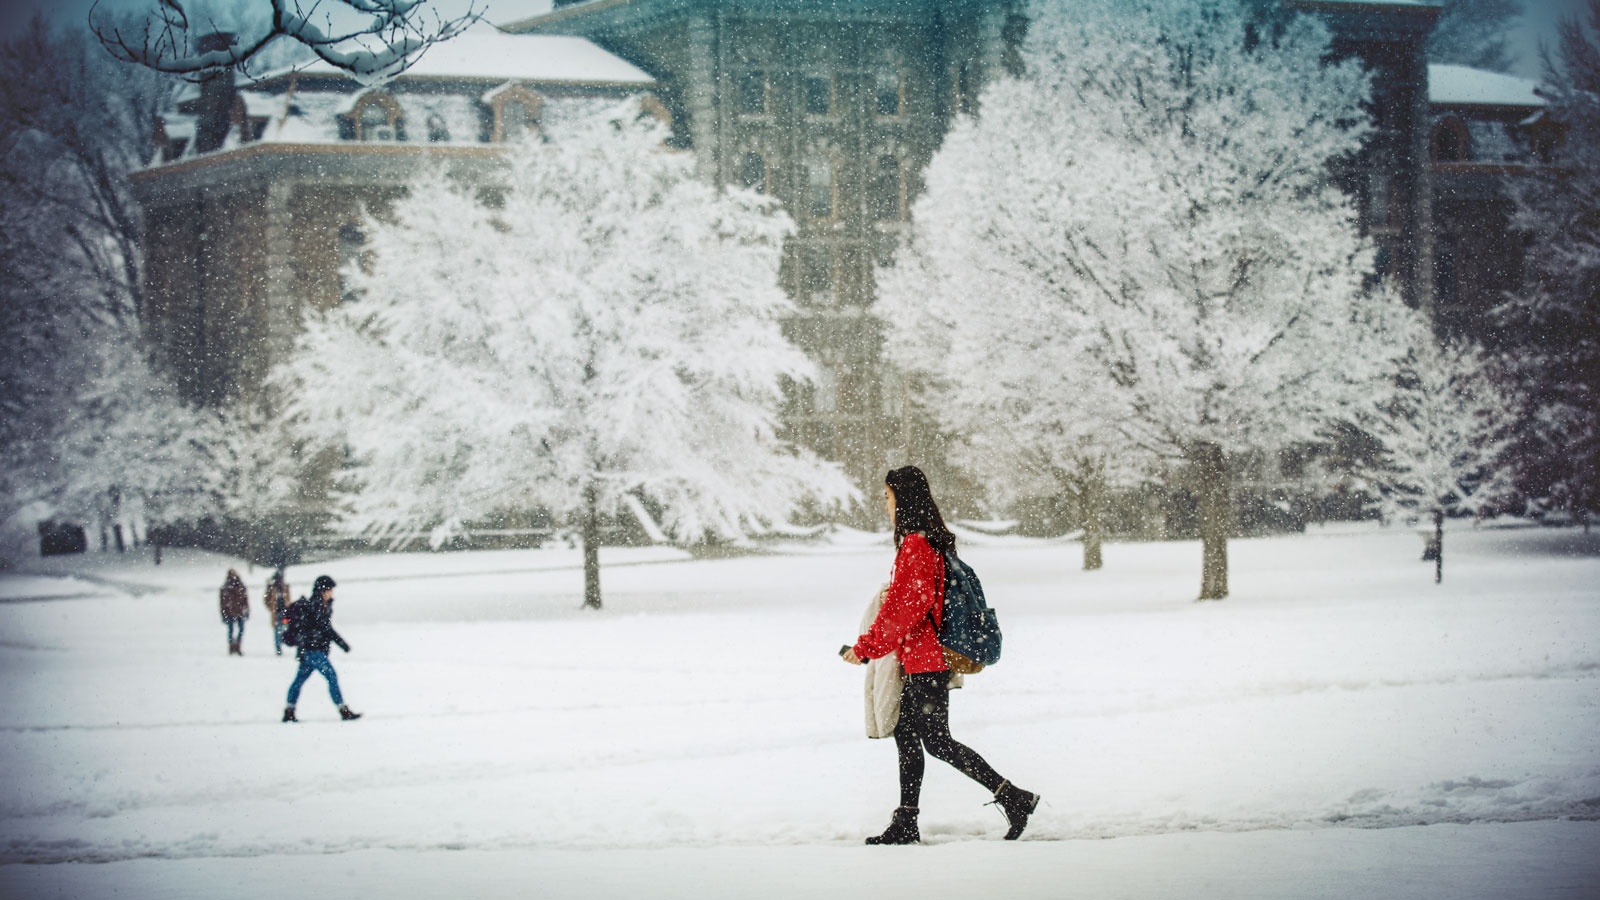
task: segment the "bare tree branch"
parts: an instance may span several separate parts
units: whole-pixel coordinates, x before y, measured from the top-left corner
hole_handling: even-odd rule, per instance
[[[440,15],[426,0],[318,0],[308,6],[300,0],[256,0],[270,7],[270,16],[264,24],[240,27],[235,34],[215,22],[193,23],[179,0],[155,0],[155,8],[129,22],[110,21],[97,0],[88,17],[95,36],[114,57],[158,71],[198,81],[229,68],[246,73],[252,60],[278,39],[301,44],[321,60],[368,84],[380,84],[406,71],[432,45],[458,35],[483,16],[476,0],[458,17]]]

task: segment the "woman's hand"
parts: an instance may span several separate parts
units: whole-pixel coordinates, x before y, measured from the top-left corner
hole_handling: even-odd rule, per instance
[[[864,663],[854,652],[852,648],[844,652],[841,657],[845,662],[854,665],[860,665]]]

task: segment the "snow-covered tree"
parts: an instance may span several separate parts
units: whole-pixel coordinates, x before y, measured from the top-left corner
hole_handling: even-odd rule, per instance
[[[263,554],[270,549],[259,542],[269,536],[274,518],[293,510],[300,491],[301,461],[286,419],[273,413],[264,401],[242,400],[212,414],[203,446],[206,463],[203,470],[203,486],[219,516],[243,528],[245,538],[244,555],[253,561],[266,562]]]
[[[291,363],[278,377],[310,442],[347,448],[358,487],[349,522],[375,535],[435,526],[435,536],[499,510],[545,508],[582,529],[588,606],[599,605],[599,519],[641,497],[662,511],[662,527],[676,539],[731,538],[783,518],[808,498],[831,504],[854,495],[839,469],[785,443],[775,433],[783,379],[808,380],[811,364],[781,334],[779,321],[791,308],[777,281],[781,246],[792,225],[770,200],[753,192],[720,191],[693,178],[690,157],[663,148],[667,130],[632,101],[579,116],[510,154],[501,188],[492,200],[435,172],[414,181],[390,219],[369,219],[369,268],[349,271],[358,298],[311,320]]]
[[[1024,49],[1025,78],[999,80],[981,96],[979,117],[958,121],[927,169],[927,191],[914,208],[914,235],[894,265],[910,272],[885,272],[882,311],[893,330],[889,352],[907,370],[929,372],[936,409],[946,402],[940,384],[987,397],[976,404],[1003,412],[1049,405],[1061,427],[1010,430],[1053,454],[1091,434],[1117,459],[1156,458],[1186,462],[1199,488],[1203,551],[1201,599],[1227,595],[1226,540],[1232,527],[1229,458],[1315,439],[1326,425],[1372,394],[1396,350],[1386,328],[1404,307],[1387,292],[1365,292],[1373,251],[1358,233],[1355,203],[1330,183],[1329,164],[1358,152],[1371,127],[1363,107],[1370,81],[1357,62],[1329,63],[1329,31],[1315,18],[1270,11],[1242,0],[1153,0],[1138,4],[1052,1],[1038,4]],[[1041,370],[1025,381],[1011,375],[1030,366]]]
[[[91,9],[90,25],[105,48],[116,58],[157,71],[199,80],[229,68],[249,71],[252,63],[290,43],[368,85],[382,83],[405,71],[432,45],[456,36],[481,18],[482,8],[471,3],[458,15],[445,14],[427,0],[254,0],[250,5],[221,5],[194,0],[146,0],[140,8]]]
[[[1524,285],[1497,310],[1498,325],[1520,392],[1529,401],[1524,411],[1523,438],[1516,452],[1519,484],[1526,493],[1585,517],[1600,509],[1600,0],[1589,0],[1584,20],[1569,19],[1560,26],[1558,48],[1546,61],[1545,89],[1551,101],[1545,115],[1565,129],[1565,136],[1552,154],[1549,167],[1505,182],[1515,205],[1513,225],[1528,235]]]
[[[1516,26],[1525,13],[1520,0],[1446,0],[1443,12],[1429,37],[1427,49],[1429,61],[1437,63],[1446,63],[1504,72],[1511,71],[1516,64],[1514,43]]]
[[[86,340],[76,363],[84,377],[83,386],[71,396],[69,403],[57,412],[57,423],[49,438],[54,465],[48,475],[48,502],[67,518],[119,530],[136,519],[150,522],[195,521],[215,511],[208,486],[206,445],[215,433],[213,417],[181,401],[174,385],[151,365],[137,331],[109,325]]]
[[[1091,408],[1097,396],[1089,382],[1066,380],[1082,374],[1069,358],[1077,346],[1051,329],[1040,328],[1038,302],[970,302],[987,291],[1022,286],[1021,273],[1002,270],[1020,262],[1010,258],[924,258],[923,253],[952,251],[941,240],[952,235],[933,227],[934,199],[918,209],[918,235],[880,275],[880,312],[888,321],[887,354],[916,377],[914,398],[951,438],[948,457],[982,485],[990,501],[1006,506],[1028,498],[1064,497],[1076,512],[1083,534],[1083,569],[1101,568],[1105,505],[1110,489],[1131,487],[1147,474],[1152,455],[1127,449],[1108,421],[1111,410]]]
[[[1443,521],[1446,515],[1479,512],[1504,497],[1509,485],[1498,462],[1509,442],[1514,404],[1494,383],[1482,348],[1467,341],[1441,342],[1420,318],[1410,327],[1410,351],[1395,363],[1392,392],[1380,398],[1356,420],[1382,444],[1382,453],[1369,477],[1389,515],[1431,515],[1435,526],[1436,580],[1442,579]]]

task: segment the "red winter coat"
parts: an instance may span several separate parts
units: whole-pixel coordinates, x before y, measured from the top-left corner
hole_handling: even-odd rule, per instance
[[[922,534],[914,533],[905,537],[895,559],[888,591],[878,615],[866,634],[862,635],[852,649],[856,656],[864,660],[882,657],[897,650],[899,660],[908,674],[944,671],[948,669],[937,635],[937,625],[942,618],[945,577],[943,556],[933,549]]]

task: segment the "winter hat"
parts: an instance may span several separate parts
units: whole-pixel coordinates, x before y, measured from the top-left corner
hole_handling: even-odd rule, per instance
[[[313,587],[313,596],[321,593],[326,589],[332,588],[336,586],[334,579],[326,575],[321,575],[316,578]]]

